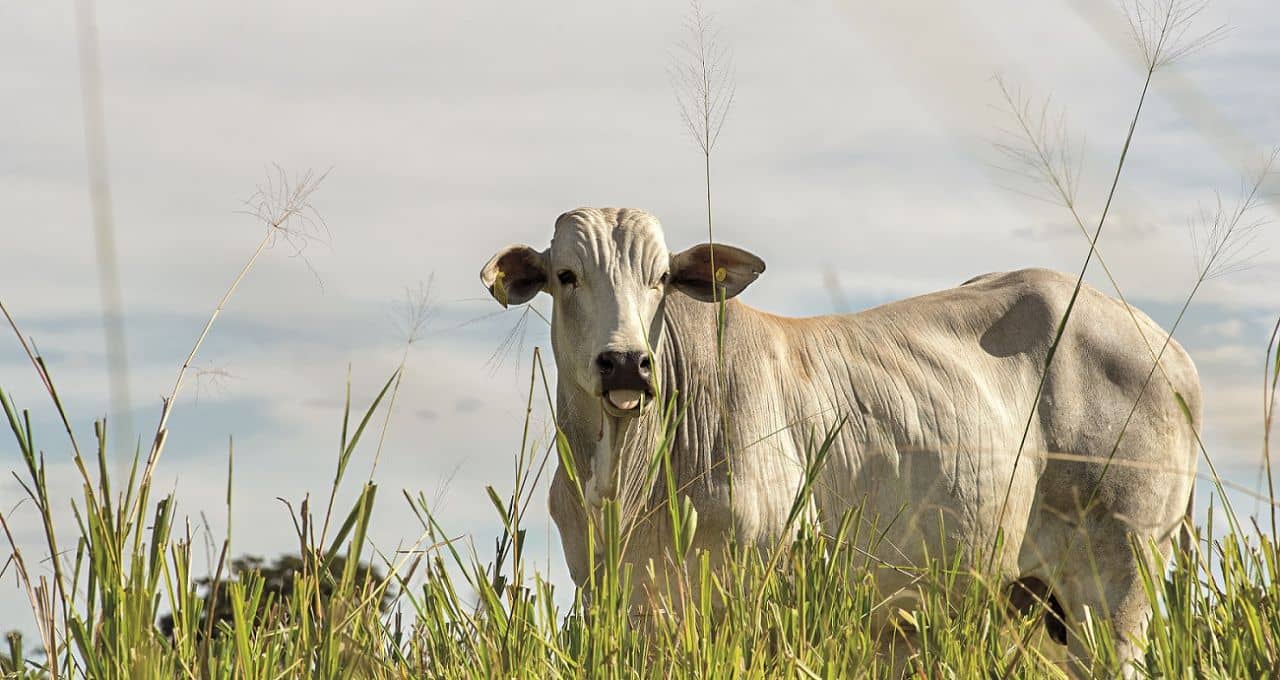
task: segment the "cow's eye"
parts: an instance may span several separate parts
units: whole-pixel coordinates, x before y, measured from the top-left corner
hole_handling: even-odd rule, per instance
[[[668,272],[662,274],[655,288],[660,288],[666,286],[669,281],[670,276]]]
[[[577,276],[571,271],[566,269],[558,272],[557,277],[561,285],[568,286],[577,286]]]

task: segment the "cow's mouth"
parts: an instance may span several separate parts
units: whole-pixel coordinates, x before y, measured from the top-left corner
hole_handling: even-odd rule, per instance
[[[614,415],[636,415],[652,400],[653,396],[649,390],[619,389],[605,391],[603,395],[607,409]]]

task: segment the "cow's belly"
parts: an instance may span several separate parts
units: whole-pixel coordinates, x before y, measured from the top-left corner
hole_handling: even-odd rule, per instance
[[[985,565],[999,534],[1001,550],[991,564],[1000,573],[1016,574],[1018,556],[1032,511],[1040,468],[1036,456],[1025,454],[1015,470],[1013,461],[1016,444],[1011,452],[971,449],[955,452],[920,450],[896,451],[862,458],[856,465],[832,465],[814,497],[820,521],[833,532],[848,511],[856,514],[859,547],[874,557],[883,572],[882,589],[893,590],[932,562],[950,563],[958,556],[964,566]]]

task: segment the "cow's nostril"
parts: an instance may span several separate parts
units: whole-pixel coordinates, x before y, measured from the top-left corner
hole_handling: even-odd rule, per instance
[[[640,359],[639,366],[641,369],[646,371],[651,369],[651,359],[647,356],[645,356]]]
[[[602,375],[608,375],[612,373],[615,367],[615,365],[611,358],[610,358],[603,353],[596,358],[596,364],[598,369]]]

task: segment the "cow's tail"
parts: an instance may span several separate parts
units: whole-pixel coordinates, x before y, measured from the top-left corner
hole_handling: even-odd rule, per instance
[[[1192,548],[1196,541],[1195,528],[1193,520],[1194,498],[1194,484],[1190,491],[1179,537],[1179,547],[1185,558],[1190,559],[1192,556]]]

